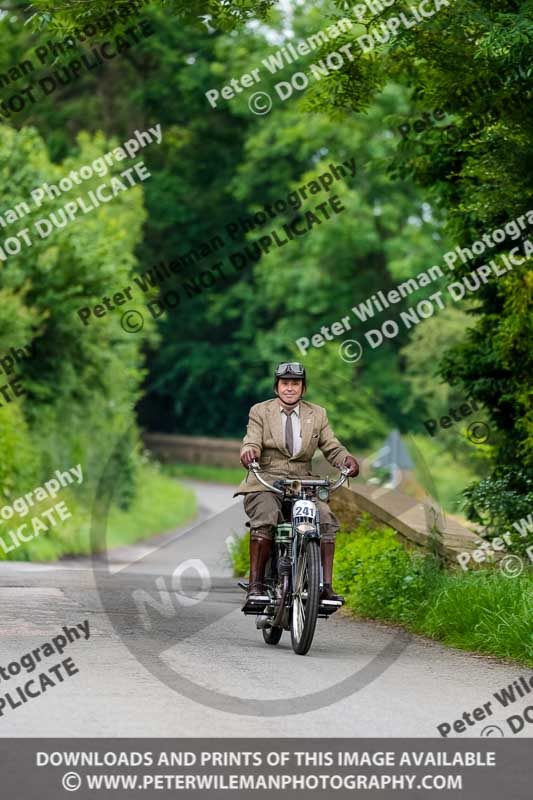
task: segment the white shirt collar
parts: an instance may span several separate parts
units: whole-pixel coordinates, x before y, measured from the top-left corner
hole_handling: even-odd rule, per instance
[[[300,414],[300,404],[298,403],[299,404],[292,409],[292,410],[296,415],[298,418]],[[280,412],[281,414],[284,410],[283,406],[280,403],[279,409],[280,407]]]

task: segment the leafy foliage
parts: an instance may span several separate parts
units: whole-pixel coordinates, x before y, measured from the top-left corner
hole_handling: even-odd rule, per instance
[[[15,408],[1,407],[0,416],[7,415],[0,425],[0,444],[3,454],[3,491],[6,498],[33,489],[37,477],[47,479],[54,470],[82,462],[86,473],[95,479],[117,433],[134,426],[133,408],[143,375],[138,340],[122,331],[115,313],[85,328],[76,312],[80,307],[97,303],[116,283],[127,285],[134,260],[132,251],[139,240],[144,215],[141,189],[136,187],[116,197],[112,206],[106,205],[43,239],[34,234],[31,245],[6,261],[1,270],[1,291],[5,302],[0,313],[0,352],[31,344],[34,355],[16,364],[16,373],[26,391]],[[19,133],[3,125],[0,164],[3,196],[9,191],[10,203],[28,198],[32,189],[45,182],[57,183],[61,177],[108,151],[110,145],[101,134],[78,137],[77,151],[61,165],[51,163],[43,140],[33,128],[23,128]],[[66,201],[60,196],[13,225],[13,233],[60,208]],[[133,435],[130,452],[124,454],[123,492],[133,479],[137,436]],[[97,177],[87,182],[87,189],[96,187]]]
[[[377,531],[369,515],[364,515],[356,533],[338,533],[335,562],[335,578],[337,590],[345,594],[348,605],[364,616],[404,621],[413,619],[413,610],[417,608],[427,591],[427,584],[437,568],[430,558],[409,552],[399,541],[394,531],[390,529]]]
[[[250,533],[246,532],[242,537],[234,536],[230,540],[228,544],[228,549],[233,568],[235,577],[243,577],[248,575],[250,567],[249,547],[250,545]]]
[[[533,641],[531,637],[531,611],[533,596],[533,572],[528,568],[520,577],[509,580],[496,569],[487,569],[466,573],[441,571],[432,557],[405,550],[391,530],[375,530],[367,518],[354,532],[344,532],[338,535],[334,571],[335,589],[346,595],[347,606],[360,615],[402,623],[411,630],[439,640],[447,645],[515,659],[525,664],[533,665]]]
[[[162,123],[165,143],[147,157],[154,176],[146,188],[147,215],[143,233],[124,215],[113,233],[127,233],[117,262],[128,253],[130,276],[135,246],[143,269],[185,253],[222,231],[226,247],[210,259],[191,266],[189,278],[222,262],[227,277],[212,290],[188,297],[181,277],[164,285],[180,292],[180,305],[157,322],[163,344],[149,353],[151,390],[140,406],[141,422],[153,428],[228,436],[240,436],[249,406],[269,393],[273,362],[298,355],[294,342],[349,314],[353,337],[360,340],[366,328],[351,312],[351,307],[442,260],[442,254],[456,245],[466,246],[529,210],[533,159],[531,95],[532,5],[526,1],[461,0],[364,54],[356,39],[408,7],[397,2],[361,25],[345,0],[298,5],[284,11],[271,2],[167,1],[148,3],[144,12],[157,34],[73,86],[67,86],[9,123],[14,128],[36,124],[56,163],[80,156],[76,136],[86,128],[121,138],[146,121]],[[532,321],[529,311],[533,279],[529,261],[500,278],[491,279],[463,309],[448,311],[372,351],[357,366],[343,365],[331,346],[309,351],[310,399],[329,407],[331,421],[354,448],[372,448],[388,429],[419,430],[420,420],[460,395],[482,404],[494,433],[492,481],[475,494],[477,513],[486,516],[501,479],[508,485],[509,518],[524,505],[533,468],[533,415],[530,390]],[[354,58],[260,118],[250,113],[246,91],[212,110],[204,92],[250,70],[282,43],[306,37],[342,15],[354,24],[334,45],[351,44]],[[296,243],[274,249],[239,272],[229,267],[229,257],[294,217],[291,209],[230,241],[225,225],[279,199],[330,167],[355,156],[357,177],[334,186],[347,210]],[[123,4],[95,0],[89,4],[36,0],[29,12],[23,3],[8,0],[1,24],[3,68],[20,61],[43,37],[58,36]],[[54,286],[41,283],[46,303],[20,303],[28,278],[23,271],[0,289],[10,320],[16,307],[21,311],[16,337],[41,329],[52,335],[45,365],[53,380],[32,386],[32,401],[41,400],[37,420],[27,419],[55,438],[58,413],[70,420],[75,404],[49,410],[51,385],[73,385],[73,369],[58,370],[52,361],[61,334],[76,343],[68,324],[46,321],[49,310],[58,300]],[[138,397],[139,362],[134,355],[118,392],[132,407]],[[446,457],[479,475],[477,461],[463,444],[450,437]],[[397,124],[431,114],[441,108],[447,118],[399,137]],[[274,83],[288,79],[297,66],[288,64],[277,75],[264,75],[260,87],[275,97]],[[82,417],[102,439],[102,407],[96,404],[93,415],[72,418],[77,429]],[[82,368],[77,391],[84,397],[96,371]],[[449,277],[456,281],[483,261],[457,266]],[[93,253],[96,227],[75,251]],[[329,44],[297,64],[298,69],[328,54]],[[80,287],[86,298],[105,293],[97,279],[98,290],[88,282]],[[106,262],[106,281],[124,275]],[[118,350],[105,340],[110,367]],[[437,360],[447,387],[436,383]],[[508,243],[495,248],[493,253],[507,253]],[[56,263],[49,248],[43,263]],[[107,242],[110,225],[97,234]],[[386,318],[375,314],[376,328]],[[314,207],[309,197],[302,210]]]
[[[508,550],[525,554],[528,549],[533,545],[533,531],[522,537],[513,526],[516,522],[519,526],[522,519],[533,518],[533,480],[525,469],[518,469],[498,479],[482,480],[477,484],[471,485],[465,492],[465,503],[469,518],[483,525],[486,529],[486,537],[490,540],[499,537],[508,530],[512,533],[512,544]]]

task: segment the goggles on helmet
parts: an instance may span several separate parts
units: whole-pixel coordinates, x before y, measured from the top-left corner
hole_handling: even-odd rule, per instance
[[[305,369],[301,363],[297,362],[286,362],[278,365],[275,372],[275,378],[283,377],[284,375],[291,374],[295,376],[301,377],[305,377]]]

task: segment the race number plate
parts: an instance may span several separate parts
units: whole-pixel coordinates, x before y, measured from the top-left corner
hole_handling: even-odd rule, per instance
[[[312,501],[300,499],[295,502],[293,508],[293,518],[303,516],[311,519],[315,519],[316,515],[316,506]]]

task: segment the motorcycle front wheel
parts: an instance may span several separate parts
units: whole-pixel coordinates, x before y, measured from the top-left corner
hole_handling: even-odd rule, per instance
[[[320,546],[317,540],[308,540],[303,546],[298,559],[291,614],[291,639],[294,652],[300,655],[305,655],[310,649],[313,639],[318,615],[320,591]]]

